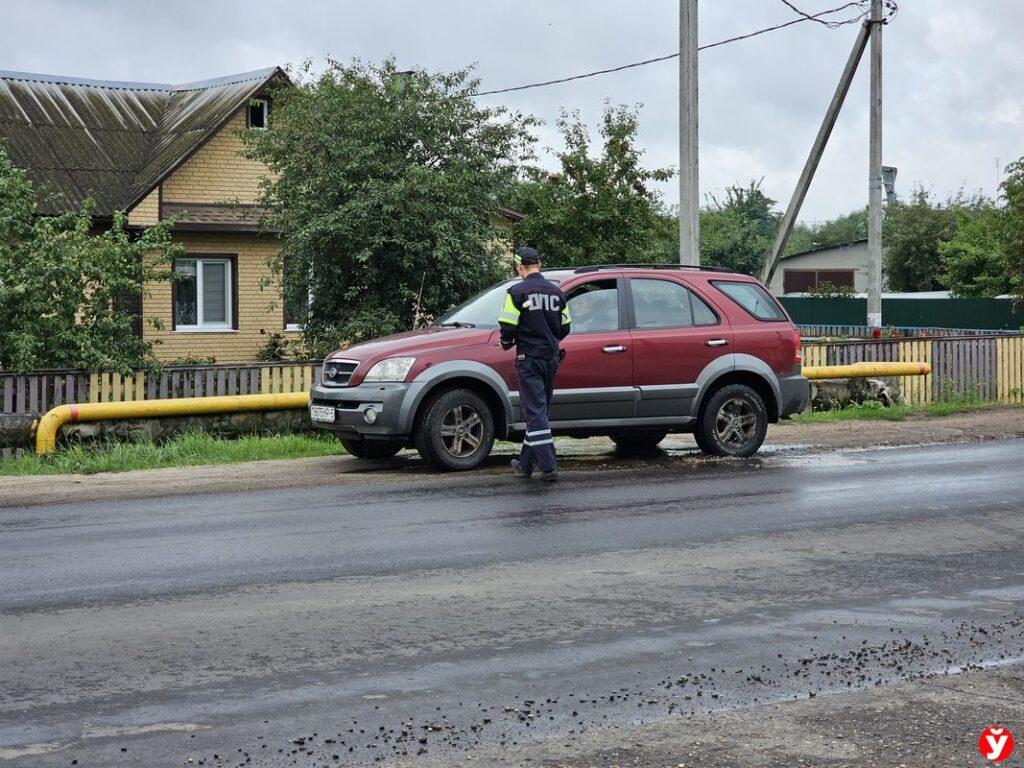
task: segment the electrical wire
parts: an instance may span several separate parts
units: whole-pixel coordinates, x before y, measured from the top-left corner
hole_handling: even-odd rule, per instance
[[[810,21],[822,23],[832,29],[861,21],[867,13],[862,7],[871,0],[857,0],[814,14],[807,13],[799,9],[786,0],[781,1],[798,14],[799,18],[744,34],[699,46],[697,50],[702,51],[751,38],[798,24]],[[471,96],[487,96],[555,85],[622,71],[672,59],[679,57],[679,51],[665,55],[614,67],[571,76],[517,86],[472,93]],[[862,9],[862,13],[853,18],[836,21],[829,21],[825,18],[852,8],[856,7]],[[890,19],[895,15],[896,5],[895,0],[884,0],[886,6],[891,12]]]

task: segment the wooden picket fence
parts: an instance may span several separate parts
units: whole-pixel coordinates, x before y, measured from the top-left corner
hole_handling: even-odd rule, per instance
[[[124,402],[128,401],[228,395],[269,394],[307,391],[320,379],[321,365],[318,360],[276,363],[250,363],[164,367],[157,371],[138,371],[125,375],[114,372],[89,373],[71,370],[39,370],[21,374],[0,372],[0,414],[39,414],[64,403]]]
[[[61,370],[42,370],[21,374],[0,372],[0,414],[40,414],[59,404],[75,402],[110,402],[208,396],[281,393],[307,391],[320,379],[320,361],[249,363],[193,366],[169,366],[154,372],[139,371],[129,375]],[[933,372],[927,376],[897,377],[898,384],[913,405],[966,397],[1009,404],[1024,404],[1024,337],[1016,333],[925,338],[848,340],[804,344],[804,365],[838,365],[864,361],[930,362]]]
[[[953,399],[968,398],[1010,404],[1024,404],[1024,337],[1018,334],[991,334],[983,336],[968,336],[906,339],[862,340],[805,344],[804,349],[804,365],[841,365],[859,362],[929,362],[933,372],[925,376],[907,376],[895,378],[910,403],[920,405]]]

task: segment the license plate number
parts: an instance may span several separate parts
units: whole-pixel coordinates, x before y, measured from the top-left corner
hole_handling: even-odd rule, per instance
[[[314,405],[310,407],[310,415],[312,420],[323,422],[334,422],[336,417],[335,409],[330,406],[322,406]]]

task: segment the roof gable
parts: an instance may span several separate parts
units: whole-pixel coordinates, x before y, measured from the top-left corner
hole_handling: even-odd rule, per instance
[[[101,81],[0,71],[0,139],[5,140],[12,162],[28,171],[34,183],[60,195],[58,202],[41,204],[41,213],[52,213],[76,207],[88,196],[96,198],[96,215],[109,216],[116,210],[129,210],[219,130],[248,99],[275,78],[288,78],[280,68],[272,67],[252,72],[182,85]]]

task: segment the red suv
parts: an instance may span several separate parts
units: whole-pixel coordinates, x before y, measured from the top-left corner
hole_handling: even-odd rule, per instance
[[[805,409],[810,389],[801,372],[800,336],[786,312],[756,279],[718,269],[659,266],[607,265],[544,272],[566,292],[573,322],[571,334],[561,343],[567,355],[558,372],[550,416],[553,433],[574,437],[607,435],[622,449],[654,448],[669,432],[692,432],[701,450],[713,455],[747,457],[759,450],[769,424]],[[384,458],[413,445],[428,462],[445,470],[473,469],[487,459],[495,438],[520,439],[525,427],[519,401],[513,352],[500,349],[497,319],[509,281],[487,289],[426,328],[355,344],[329,355],[311,395],[310,414],[315,425],[334,431],[351,454],[363,458]]]

